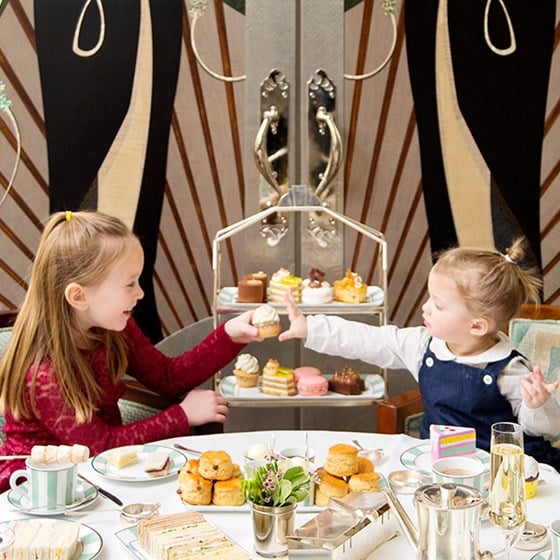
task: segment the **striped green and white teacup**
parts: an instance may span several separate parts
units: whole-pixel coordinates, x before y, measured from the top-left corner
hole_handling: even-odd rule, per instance
[[[71,463],[46,465],[35,464],[29,457],[26,461],[26,469],[20,469],[13,472],[10,477],[10,487],[24,496],[30,508],[38,508],[71,505],[75,502],[76,496],[77,465]],[[27,479],[26,485],[20,487],[21,479]]]

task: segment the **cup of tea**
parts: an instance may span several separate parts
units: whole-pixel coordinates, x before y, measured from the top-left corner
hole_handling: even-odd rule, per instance
[[[16,492],[20,493],[26,500],[30,508],[36,508],[72,505],[76,499],[77,465],[72,463],[62,464],[35,464],[30,457],[25,460],[26,468],[17,470],[12,473],[9,480],[10,487]],[[21,479],[27,480],[27,485],[21,485]]]
[[[437,459],[432,464],[432,471],[435,482],[446,483],[450,483],[472,487],[480,491],[484,494],[487,489],[485,487],[486,478],[485,473],[485,466],[478,458],[465,456],[450,457]]]

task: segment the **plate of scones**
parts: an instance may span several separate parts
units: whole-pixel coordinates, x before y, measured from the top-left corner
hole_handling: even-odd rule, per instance
[[[224,450],[209,450],[203,452],[198,459],[189,459],[179,472],[177,493],[184,505],[191,509],[201,512],[209,511],[234,512],[245,512],[249,511],[249,505],[246,501],[241,486],[243,475],[242,467],[233,461],[229,453]],[[320,512],[324,507],[314,504],[307,505],[299,504],[298,511],[307,513]]]
[[[172,476],[176,476],[179,471],[187,462],[186,456],[178,450],[160,445],[147,444],[143,445],[130,445],[111,449],[101,453],[93,458],[92,463],[93,469],[103,476],[116,480],[133,482],[152,481],[156,479],[164,479]]]

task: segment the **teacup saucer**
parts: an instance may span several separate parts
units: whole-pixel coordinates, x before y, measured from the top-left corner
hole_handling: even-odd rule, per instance
[[[544,549],[546,550],[542,550],[533,556],[532,555],[531,560],[546,560],[550,557],[551,549]]]
[[[28,497],[24,494],[27,490],[28,482],[23,482],[19,487],[23,492],[12,489],[8,492],[7,498],[10,504],[20,511],[31,515],[48,516],[62,514],[66,511],[73,510],[78,510],[91,504],[98,496],[98,492],[96,488],[89,483],[79,479],[76,484],[76,500],[71,504],[66,506],[57,504],[50,506],[32,507]]]

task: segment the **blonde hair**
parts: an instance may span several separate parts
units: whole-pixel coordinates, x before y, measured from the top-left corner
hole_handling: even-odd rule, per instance
[[[10,344],[0,360],[0,411],[8,410],[16,419],[36,414],[34,388],[38,370],[42,363],[48,361],[57,380],[61,394],[68,406],[75,408],[77,421],[82,422],[91,419],[101,395],[87,356],[76,345],[76,335],[85,336],[88,347],[105,346],[109,377],[116,383],[124,374],[128,364],[125,344],[120,333],[99,329],[92,329],[84,333],[79,330],[70,306],[65,297],[65,288],[73,281],[83,286],[95,286],[104,280],[129,248],[131,241],[138,239],[120,219],[97,212],[84,211],[75,213],[63,212],[53,214],[45,226],[33,265],[29,287],[14,325]],[[26,374],[32,366],[31,395],[26,395]]]
[[[523,303],[540,303],[540,291],[543,285],[540,273],[536,268],[524,269],[520,264],[525,255],[525,239],[521,237],[515,240],[511,247],[503,254],[495,251],[465,247],[452,248],[443,252],[438,256],[433,270],[446,275],[454,280],[467,308],[474,316],[493,320],[498,328],[504,327],[518,312]]]

